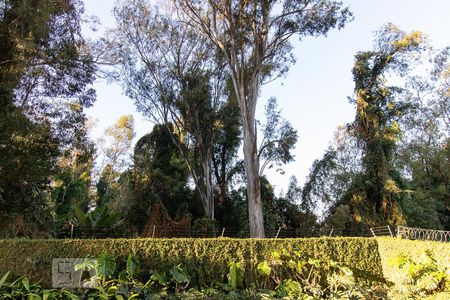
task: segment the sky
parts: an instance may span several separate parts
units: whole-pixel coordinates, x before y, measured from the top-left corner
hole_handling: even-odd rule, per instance
[[[266,174],[278,193],[286,191],[289,179],[294,174],[300,183],[303,183],[314,160],[320,158],[331,141],[337,126],[352,122],[355,114],[355,108],[348,101],[348,97],[352,96],[354,86],[351,73],[355,53],[372,49],[374,32],[385,24],[391,22],[407,32],[418,30],[426,34],[435,48],[450,46],[450,0],[343,0],[344,5],[348,6],[354,15],[354,20],[339,31],[334,29],[326,37],[308,38],[299,41],[294,37],[292,41],[295,47],[293,51],[297,61],[286,76],[262,87],[257,109],[257,119],[264,120],[264,106],[269,97],[276,97],[283,117],[289,121],[298,132],[299,138],[294,153],[295,161],[284,167],[285,174],[281,175],[269,170]],[[109,84],[104,80],[99,79],[94,84],[97,94],[97,100],[94,106],[87,111],[88,116],[96,120],[96,125],[91,134],[94,139],[100,137],[106,128],[116,122],[121,115],[132,114],[135,120],[136,141],[145,134],[152,130],[153,124],[145,120],[135,108],[132,100],[124,95],[120,86],[116,84]],[[101,23],[97,33],[91,33],[86,29],[87,35],[93,38],[102,34],[104,30],[114,26],[114,19],[111,12],[114,6],[115,0],[85,0],[86,15],[96,15]],[[153,0],[159,4],[165,0]]]

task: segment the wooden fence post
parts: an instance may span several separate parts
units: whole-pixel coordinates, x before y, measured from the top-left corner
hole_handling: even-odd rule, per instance
[[[281,227],[279,227],[278,231],[275,238],[277,239],[281,230]]]
[[[391,237],[393,237],[393,234],[389,225],[387,225],[389,232]]]

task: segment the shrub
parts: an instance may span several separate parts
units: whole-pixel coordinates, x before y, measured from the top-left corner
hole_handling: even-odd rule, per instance
[[[450,299],[450,288],[446,286],[450,281],[450,243],[426,241],[416,241],[392,238],[378,238],[378,245],[381,258],[384,275],[387,281],[391,282],[393,286],[390,290],[394,299],[400,294],[410,297],[424,298],[428,294],[433,294],[437,292],[446,293],[443,299]]]
[[[155,295],[163,298],[171,293],[193,298],[242,299],[251,298],[294,297],[304,299],[387,299],[386,280],[394,285],[389,291],[391,299],[398,299],[399,295],[415,297],[441,296],[449,300],[450,243],[411,241],[392,238],[316,238],[311,239],[158,239],[76,240],[0,240],[0,275],[10,269],[13,279],[24,274],[28,277],[22,277],[10,284],[0,278],[0,289],[7,293],[28,292],[28,286],[33,286],[32,293],[56,293],[61,299],[72,296],[62,290],[44,290],[50,281],[50,266],[52,258],[72,257],[89,257],[76,266],[84,270],[95,268],[103,279],[95,284],[93,289],[82,291],[82,297],[88,296],[108,298],[113,295],[132,295],[138,293],[140,297]],[[41,281],[44,285],[30,285],[36,281]],[[95,265],[91,257],[97,257]]]
[[[26,276],[33,281],[41,281],[45,287],[51,285],[51,262],[53,258],[84,257],[99,257],[103,251],[112,254],[116,259],[118,269],[125,269],[128,256],[130,252],[136,253],[141,258],[141,276],[148,277],[153,272],[159,272],[164,273],[181,264],[189,275],[194,286],[208,286],[214,282],[224,282],[229,271],[229,262],[235,262],[240,264],[244,270],[244,284],[257,281],[260,276],[258,269],[258,265],[274,252],[281,249],[286,253],[295,253],[303,257],[335,261],[352,269],[355,275],[378,280],[382,280],[383,276],[376,240],[361,238],[322,238],[300,239],[235,239],[221,238],[219,239],[109,239],[87,240],[28,240],[24,239],[0,240],[0,275],[10,271],[12,277]]]

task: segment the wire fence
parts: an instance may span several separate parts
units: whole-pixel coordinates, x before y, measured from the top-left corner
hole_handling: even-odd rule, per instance
[[[156,226],[136,227],[129,229],[118,227],[96,226],[95,228],[84,226],[73,226],[61,229],[54,233],[54,237],[62,239],[67,238],[162,238],[218,238],[222,237],[235,238],[247,238],[250,236],[249,231],[241,228],[219,227],[212,227],[200,228],[175,226]],[[353,230],[331,229],[312,229],[306,230],[302,228],[293,228],[282,227],[276,228],[266,229],[266,238],[298,238],[321,237],[327,236],[330,237],[373,237],[375,232],[377,236],[385,235],[389,235],[389,231],[385,227],[382,229]]]
[[[249,238],[249,231],[238,228],[220,227],[211,227],[199,228],[180,226],[157,226],[135,227],[131,229],[125,229],[122,227],[114,227],[98,226],[94,228],[82,226],[73,226],[55,232],[54,237],[63,239],[66,238],[218,238],[222,237],[235,238]],[[290,238],[329,237],[378,237],[385,236],[416,240],[428,240],[444,242],[450,242],[450,231],[434,230],[428,229],[414,228],[402,226],[395,227],[386,225],[387,226],[374,227],[364,230],[323,229],[306,230],[301,228],[288,228],[284,227],[268,229],[266,232],[266,238]]]
[[[155,225],[142,227],[110,226],[78,226],[74,224],[70,226],[61,228],[50,234],[43,235],[39,235],[39,238],[56,238],[60,239],[73,238],[89,239],[116,238],[218,238],[222,237],[235,238],[247,238],[250,236],[249,231],[241,228],[237,228],[210,226],[204,227],[186,226],[186,224],[177,224],[169,226],[159,226]],[[290,238],[329,237],[376,237],[385,236],[416,240],[428,240],[444,242],[450,242],[450,231],[436,230],[399,226],[397,227],[385,225],[387,226],[374,227],[366,229],[345,230],[334,228],[289,228],[285,227],[275,228],[266,228],[266,238]],[[24,234],[14,235],[15,237],[34,238],[38,238],[33,234]],[[0,238],[7,238],[7,236]]]

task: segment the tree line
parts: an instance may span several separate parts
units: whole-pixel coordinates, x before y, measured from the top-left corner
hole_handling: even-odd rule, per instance
[[[87,42],[81,34],[82,1],[14,1],[10,0],[0,7],[0,78],[1,117],[0,122],[0,208],[2,236],[57,236],[74,226],[84,229],[76,234],[93,235],[113,229],[147,237],[152,226],[166,226],[174,231],[183,227],[204,230],[216,225],[238,229],[240,236],[261,237],[272,236],[279,227],[296,228],[307,235],[324,228],[336,230],[363,230],[369,227],[386,224],[449,229],[450,192],[449,135],[449,48],[434,50],[421,32],[405,33],[392,24],[386,24],[377,32],[373,50],[356,53],[353,71],[355,89],[350,101],[355,107],[355,121],[339,127],[323,157],[314,162],[303,187],[292,177],[286,194],[276,196],[264,171],[271,167],[281,172],[284,165],[294,160],[292,152],[298,138],[297,131],[282,116],[274,97],[267,101],[264,120],[256,120],[255,113],[262,85],[285,75],[295,62],[291,38],[324,35],[332,29],[341,29],[352,20],[352,13],[338,1],[325,0],[303,1],[234,1],[230,0],[198,1],[176,0],[162,10],[154,6],[150,0],[118,1],[113,13],[117,24],[99,41]],[[123,116],[104,132],[103,138],[95,142],[88,135],[90,125],[84,111],[95,102],[95,92],[90,85],[100,73],[121,85],[141,113],[156,125],[132,147],[135,134],[133,116]],[[243,160],[237,155],[242,147]]]

